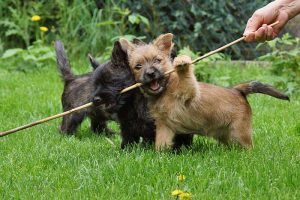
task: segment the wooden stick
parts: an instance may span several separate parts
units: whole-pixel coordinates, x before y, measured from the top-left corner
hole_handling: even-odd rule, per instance
[[[245,37],[244,36],[232,42],[217,49],[197,58],[190,63],[193,64],[194,64],[208,57],[225,49],[243,40],[244,40]],[[165,75],[167,75],[175,71],[175,69],[172,69],[166,72],[165,71]]]
[[[5,136],[12,133],[25,129],[26,129],[33,126],[49,121],[72,113],[83,109],[92,106],[93,103],[91,102],[86,104],[85,104],[81,106],[75,108],[65,112],[48,117],[31,123],[26,125],[21,126],[7,131],[3,132],[0,133],[0,137]]]
[[[87,108],[93,105],[93,103],[91,102],[86,104],[75,108],[65,112],[55,115],[36,121],[29,124],[18,127],[4,132],[0,132],[0,137],[19,131],[36,125],[55,119],[72,113],[78,111],[82,109]],[[239,42],[244,40],[245,36],[242,37],[215,50],[201,56],[194,60],[193,60],[191,64],[194,64],[205,58],[206,58],[227,48]],[[142,83],[137,83],[133,85],[124,89],[120,92],[121,94],[131,90],[139,87],[143,85]],[[166,72],[165,71],[165,75],[167,75],[175,71],[175,69],[173,69]],[[274,26],[278,24],[280,22],[278,21],[277,21],[269,26]]]
[[[225,49],[231,46],[244,40],[245,38],[245,36],[243,36],[238,39],[219,48],[201,56],[194,60],[193,60],[191,64],[194,64],[208,57]],[[137,88],[138,87],[142,86],[142,83],[137,83],[133,85],[124,89],[120,92],[121,94],[133,89]],[[172,69],[168,71],[163,75],[167,75],[175,71],[175,69]],[[275,23],[270,24],[270,26],[274,26],[278,24],[279,22],[280,21],[273,22]]]
[[[121,94],[136,88],[141,86],[144,84],[140,83],[137,83],[124,89],[120,92]]]

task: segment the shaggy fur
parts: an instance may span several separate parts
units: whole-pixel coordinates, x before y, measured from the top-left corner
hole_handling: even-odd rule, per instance
[[[70,65],[64,49],[63,45],[60,41],[56,41],[55,46],[58,67],[61,74],[62,79],[64,82],[64,90],[61,99],[63,110],[66,111],[71,109],[82,105],[92,101],[92,93],[94,89],[92,82],[92,76],[94,72],[89,73],[77,76],[71,72]],[[112,134],[113,132],[107,128],[106,124],[107,120],[111,120],[113,118],[111,114],[105,112],[101,109],[95,109],[95,107],[92,107],[64,116],[60,127],[61,132],[65,134],[74,134],[78,127],[86,117],[89,117],[91,121],[91,130],[96,133],[101,133]]]
[[[247,148],[252,146],[251,129],[251,108],[246,98],[249,93],[261,93],[285,100],[289,100],[288,96],[283,94],[272,87],[261,83],[257,81],[253,81],[238,85],[232,88],[224,88],[209,84],[197,82],[195,75],[193,73],[193,67],[190,63],[193,61],[187,56],[178,56],[172,64],[170,59],[170,55],[173,44],[172,42],[173,34],[165,34],[158,37],[153,43],[142,46],[135,46],[125,39],[120,40],[123,49],[128,53],[129,63],[137,81],[142,82],[144,85],[142,89],[148,98],[149,104],[150,112],[156,123],[156,149],[162,149],[171,146],[176,133],[194,133],[212,137],[225,144],[229,144],[236,143],[243,147]],[[174,67],[176,71],[165,78],[164,73]]]
[[[116,112],[118,116],[119,124],[120,122],[122,141],[121,148],[124,148],[126,145],[139,142],[141,136],[144,142],[153,142],[155,137],[155,129],[154,120],[149,116],[147,106],[147,101],[138,89],[133,90],[123,94],[119,94],[121,90],[135,83],[133,75],[129,67],[127,55],[122,49],[119,42],[115,42],[114,48],[111,61],[104,65],[97,67],[93,76],[94,84],[96,89],[94,95],[94,104],[108,112]],[[176,149],[183,145],[190,145],[192,141],[192,135],[177,135],[174,141],[174,148]],[[135,41],[135,46],[143,46],[143,43],[139,41]]]

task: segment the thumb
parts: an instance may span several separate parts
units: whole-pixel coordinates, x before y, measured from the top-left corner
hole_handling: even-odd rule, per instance
[[[245,36],[258,30],[258,28],[260,28],[263,24],[263,17],[261,15],[254,13],[252,17],[248,20],[245,30],[243,34]]]

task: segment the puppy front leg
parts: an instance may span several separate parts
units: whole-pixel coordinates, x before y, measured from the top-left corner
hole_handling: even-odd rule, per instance
[[[178,74],[179,75],[186,74],[190,72],[190,73],[194,72],[192,70],[192,61],[190,57],[185,55],[181,55],[181,56],[176,57],[173,62],[173,65],[176,70]]]
[[[186,100],[190,99],[196,96],[199,92],[199,88],[197,80],[193,72],[193,67],[191,58],[189,56],[181,55],[183,56],[179,56],[174,59],[173,66],[175,67],[178,77],[178,81],[176,87],[176,89],[177,95]]]
[[[155,146],[156,150],[160,151],[162,150],[171,148],[173,145],[173,139],[175,135],[175,133],[169,128],[165,125],[160,123],[157,123],[156,131]]]

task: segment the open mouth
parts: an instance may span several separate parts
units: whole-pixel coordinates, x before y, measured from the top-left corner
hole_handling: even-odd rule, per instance
[[[155,79],[153,80],[152,80],[144,85],[143,88],[145,92],[151,95],[156,95],[161,93],[164,89],[164,83],[163,79]]]
[[[158,81],[159,80],[153,80],[149,83],[149,87],[152,91],[156,91],[160,89],[160,85]]]

